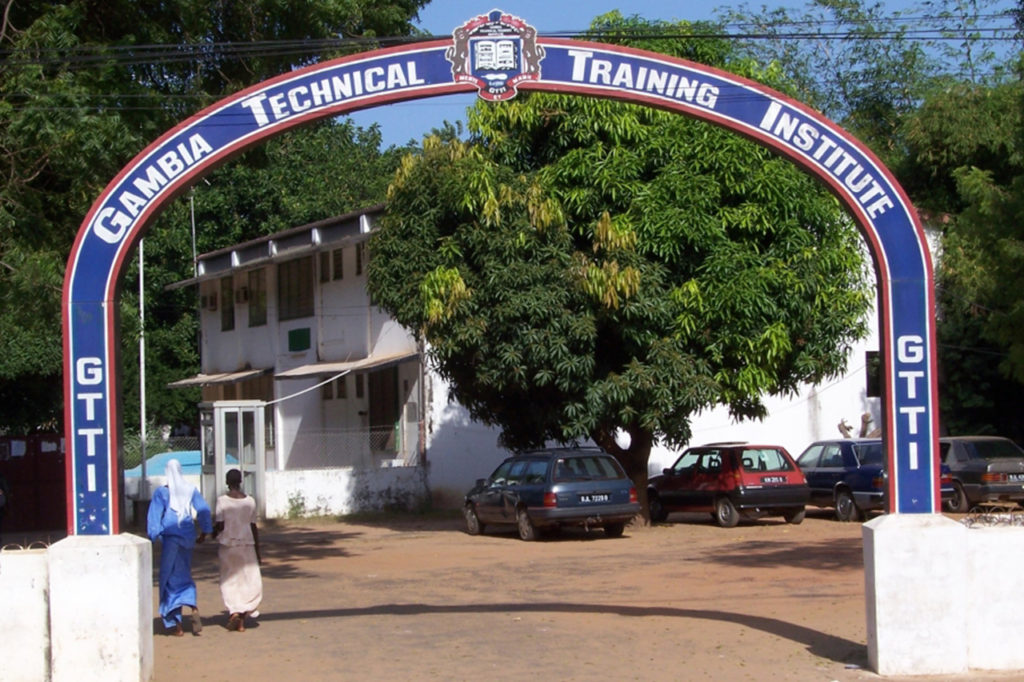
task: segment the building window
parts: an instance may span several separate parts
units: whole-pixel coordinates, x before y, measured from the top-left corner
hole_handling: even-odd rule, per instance
[[[321,396],[322,400],[330,400],[334,398],[333,386],[333,382],[326,382],[321,388]]]
[[[881,397],[882,393],[882,376],[881,357],[879,351],[866,351],[866,397]]]
[[[355,398],[360,399],[364,397],[364,374],[355,374]]]
[[[356,245],[356,262],[355,275],[362,275],[365,262],[365,241]]]
[[[248,290],[249,294],[248,321],[249,327],[264,326],[267,321],[267,298],[265,269],[248,271]]]
[[[234,329],[235,323],[234,307],[233,284],[233,278],[229,276],[220,279],[221,317],[221,327],[222,331],[229,331]]]
[[[333,250],[332,255],[332,263],[333,267],[332,278],[335,280],[339,280],[343,279],[343,259],[344,249],[342,248]]]
[[[326,251],[319,254],[319,279],[320,283],[324,283],[329,282],[331,278],[330,257],[331,253]]]
[[[342,376],[337,378],[335,382],[336,385],[335,388],[336,395],[338,399],[347,399],[347,383],[346,376]]]
[[[314,313],[314,265],[312,256],[307,256],[290,261],[285,262],[278,265],[278,293],[279,319],[283,321],[304,317],[311,317]]]

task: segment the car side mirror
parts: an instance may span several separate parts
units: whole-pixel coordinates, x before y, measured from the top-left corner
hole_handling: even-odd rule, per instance
[[[668,475],[672,475],[676,472],[670,467],[668,468],[664,468],[663,470],[663,474]]]
[[[487,481],[483,478],[478,478],[475,483],[476,487],[484,487]]]

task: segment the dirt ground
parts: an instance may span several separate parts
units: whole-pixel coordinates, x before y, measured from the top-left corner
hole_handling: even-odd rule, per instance
[[[672,515],[668,524],[628,529],[622,538],[608,539],[600,532],[566,532],[556,538],[526,544],[510,531],[469,537],[457,516],[352,522],[291,521],[262,528],[264,595],[260,618],[243,633],[228,632],[217,584],[216,549],[213,544],[198,545],[194,564],[204,628],[199,636],[169,637],[155,620],[155,679],[161,682],[188,680],[505,680],[779,680],[839,682],[882,679],[867,669],[861,525],[836,523],[822,513],[795,527],[770,519],[721,530],[705,515]],[[958,679],[977,681],[1020,679],[1020,674],[972,674]]]

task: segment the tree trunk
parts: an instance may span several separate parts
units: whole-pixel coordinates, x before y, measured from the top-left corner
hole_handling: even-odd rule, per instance
[[[650,523],[649,509],[647,499],[648,469],[648,462],[654,438],[652,433],[639,427],[631,426],[625,429],[630,437],[630,445],[624,449],[618,445],[615,439],[615,427],[599,429],[592,437],[599,446],[618,460],[636,488],[640,509],[639,522],[646,526]]]

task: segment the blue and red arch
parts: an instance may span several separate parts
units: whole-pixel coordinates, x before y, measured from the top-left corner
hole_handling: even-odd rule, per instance
[[[120,425],[116,364],[118,285],[131,252],[160,208],[210,170],[267,138],[310,121],[388,103],[476,90],[480,80],[459,74],[452,57],[460,43],[456,40],[433,41],[346,57],[284,74],[223,99],[167,132],[132,160],[108,185],[83,221],[68,261],[63,294],[68,523],[70,534],[114,534],[119,532],[117,449]],[[866,147],[825,117],[767,87],[706,66],[640,50],[572,40],[529,37],[530,68],[508,80],[519,89],[611,98],[657,107],[717,124],[758,142],[791,159],[826,184],[854,216],[872,252],[878,278],[885,394],[883,424],[889,456],[889,511],[904,513],[932,513],[938,510],[937,431],[938,414],[932,267],[925,235],[912,205],[892,175]],[[506,90],[495,96],[480,95],[497,100],[510,96]]]

